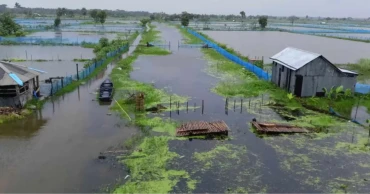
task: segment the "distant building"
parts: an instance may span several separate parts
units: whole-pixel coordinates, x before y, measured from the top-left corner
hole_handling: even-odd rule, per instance
[[[285,89],[289,92],[299,97],[323,96],[324,92],[323,88],[330,90],[331,87],[336,87],[343,86],[345,90],[350,89],[354,92],[358,74],[354,72],[339,68],[334,65],[324,57],[322,55],[298,49],[289,47],[270,58],[273,60],[272,71],[272,81],[281,88]]]
[[[39,88],[39,73],[30,69],[26,67],[6,62],[0,61],[0,107],[23,107],[28,100],[32,99],[34,89]]]

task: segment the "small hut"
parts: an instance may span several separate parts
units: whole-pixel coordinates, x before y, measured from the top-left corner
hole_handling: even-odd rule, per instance
[[[0,107],[18,107],[20,108],[24,106],[28,100],[32,99],[33,92],[39,88],[39,73],[31,68],[7,62],[0,61]]]
[[[281,88],[285,89],[289,92],[299,97],[323,96],[324,92],[323,88],[330,90],[330,88],[335,87],[343,86],[344,90],[349,89],[354,92],[358,74],[348,70],[338,68],[334,65],[322,55],[294,48],[289,47],[270,58],[273,60],[272,71],[272,81]]]

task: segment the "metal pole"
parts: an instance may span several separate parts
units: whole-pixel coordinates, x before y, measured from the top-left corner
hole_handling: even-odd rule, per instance
[[[243,107],[243,99],[241,99],[241,112],[239,113],[242,113]]]
[[[202,114],[204,114],[204,100],[202,100]]]
[[[359,98],[357,105],[355,116],[355,119],[356,121],[358,109],[360,101],[360,100]]]
[[[76,65],[77,76],[77,80],[79,80],[78,65],[77,63]]]

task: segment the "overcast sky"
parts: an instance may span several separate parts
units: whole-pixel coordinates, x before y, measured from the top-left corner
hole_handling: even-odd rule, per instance
[[[59,7],[74,8],[80,8],[85,7],[89,9],[97,8],[100,9],[119,9],[123,10],[136,11],[140,10],[154,12],[179,13],[183,11],[187,11],[192,13],[237,14],[242,10],[246,11],[246,15],[264,15],[287,16],[293,15],[304,16],[341,17],[370,17],[370,0],[0,0],[0,4],[6,4],[10,7],[14,7],[15,2],[19,3],[24,7],[40,7],[55,8]]]

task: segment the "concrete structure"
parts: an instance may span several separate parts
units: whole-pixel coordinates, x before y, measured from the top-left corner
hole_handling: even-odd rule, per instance
[[[270,58],[273,60],[272,71],[272,81],[281,88],[285,89],[289,92],[299,97],[324,96],[323,88],[330,90],[331,87],[336,87],[343,86],[345,90],[350,89],[354,92],[358,74],[354,72],[338,68],[320,54],[313,53],[294,48],[289,47]]]
[[[39,73],[31,69],[24,66],[17,65],[10,63],[1,61],[0,64],[0,107],[18,107],[20,108],[24,106],[28,100],[32,99],[34,89],[39,88]]]

